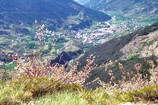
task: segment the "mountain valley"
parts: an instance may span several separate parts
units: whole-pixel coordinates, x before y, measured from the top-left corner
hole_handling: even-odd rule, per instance
[[[92,0],[0,0],[0,105],[157,105],[158,103],[158,23],[158,0]]]

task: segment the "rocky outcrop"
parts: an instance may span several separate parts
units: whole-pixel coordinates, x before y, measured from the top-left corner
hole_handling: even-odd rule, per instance
[[[81,50],[77,50],[79,51],[70,52],[66,52],[64,51],[60,54],[53,60],[50,61],[51,66],[52,65],[56,64],[65,65],[66,64],[73,59],[74,59],[79,55],[83,53],[83,51]]]
[[[12,60],[11,57],[7,56],[9,55],[3,52],[0,52],[0,62],[6,62],[4,63],[9,62],[13,61]]]

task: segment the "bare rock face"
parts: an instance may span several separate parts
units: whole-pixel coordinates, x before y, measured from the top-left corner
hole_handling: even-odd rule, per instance
[[[79,51],[70,52],[66,52],[64,51],[60,54],[53,60],[51,60],[50,64],[52,65],[57,64],[64,65],[68,63],[70,61],[75,58],[82,53],[84,52],[81,50],[77,50]]]
[[[0,52],[0,62],[11,62],[13,60],[8,56],[9,55],[3,52]]]

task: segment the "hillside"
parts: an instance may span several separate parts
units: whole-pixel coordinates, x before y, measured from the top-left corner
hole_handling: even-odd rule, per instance
[[[67,28],[76,30],[84,28],[89,26],[95,21],[105,21],[110,19],[111,18],[107,15],[103,13],[92,10],[84,7],[71,0],[57,0],[59,1],[53,0],[21,0],[0,0],[0,27],[4,27],[2,28],[8,27],[12,27],[9,25],[21,25],[21,26],[25,25],[27,26],[32,25],[37,22],[40,24],[47,24],[48,28],[52,30],[54,30],[57,28]]]
[[[154,65],[156,68],[158,65],[157,60],[158,60],[157,56],[158,52],[158,39],[157,41],[158,35],[158,23],[153,24],[142,29],[140,29],[132,33],[122,37],[116,38],[113,39],[101,45],[99,45],[86,52],[79,60],[80,64],[79,68],[80,67],[84,67],[82,66],[86,65],[86,59],[91,55],[95,56],[94,64],[98,66],[97,67],[93,72],[91,76],[89,77],[88,81],[91,81],[99,77],[102,81],[108,82],[109,81],[108,70],[112,70],[114,73],[116,77],[115,79],[118,80],[121,78],[121,71],[117,69],[119,69],[119,63],[123,64],[125,68],[130,75],[132,71],[133,72],[135,66],[133,65],[137,64],[141,64],[142,66],[143,72],[141,73],[147,73],[151,66],[152,67]],[[151,61],[153,65],[150,64],[151,63]]]
[[[64,48],[64,44],[69,41],[74,39],[75,34],[72,34],[67,31],[77,31],[86,28],[90,27],[93,23],[98,22],[106,21],[112,18],[104,13],[93,10],[85,7],[77,3],[72,0],[0,0],[0,52],[0,56],[2,52],[17,53],[21,55],[26,55],[33,52],[38,52],[40,49],[38,41],[36,34],[37,30],[37,27],[42,26],[44,23],[44,31],[46,45],[42,48],[44,55],[49,55],[50,56],[55,55],[57,49],[58,50]],[[52,47],[53,40],[56,40],[57,43]],[[53,33],[49,33],[50,30]]]
[[[51,105],[85,105],[89,104],[94,105],[142,105],[146,104],[151,105],[157,105],[158,89],[158,49],[158,23],[155,24],[145,27],[125,36],[113,39],[101,45],[96,46],[86,53],[80,61],[79,64],[86,64],[82,60],[88,61],[88,66],[78,73],[76,66],[71,68],[69,72],[59,65],[55,66],[49,66],[38,59],[33,57],[24,58],[20,59],[14,59],[14,69],[6,69],[10,67],[5,67],[4,73],[2,67],[0,78],[2,80],[0,83],[0,105],[10,105],[33,104],[42,105],[46,104]],[[92,62],[86,59],[82,59],[88,57],[92,54],[96,57],[94,62],[99,65],[97,67],[93,67]],[[3,54],[2,59],[6,56]]]
[[[158,105],[158,1],[156,0],[103,0],[0,0],[0,105]]]
[[[99,64],[99,65],[106,62],[106,61],[119,59],[122,55],[125,55],[119,50],[124,49],[125,45],[126,46],[132,41],[136,40],[138,36],[139,38],[141,35],[143,39],[143,36],[148,36],[148,34],[157,30],[158,30],[158,23],[156,23],[150,26],[148,26],[142,29],[140,29],[130,34],[123,36],[124,37],[115,38],[109,41],[104,43],[104,44],[99,45],[93,48],[84,54],[86,55],[82,57],[88,57],[88,55],[92,55],[96,56],[97,64]],[[129,46],[128,48],[127,46],[128,50],[132,48],[130,47],[134,47],[133,46]],[[155,33],[156,35],[158,34],[156,33]],[[139,47],[138,45],[137,47]]]
[[[106,13],[107,13],[112,16],[114,20],[117,20],[116,23],[124,22],[128,22],[129,20],[134,21],[134,24],[139,23],[144,26],[155,23],[158,19],[158,14],[157,16],[158,10],[158,1],[156,0],[123,0],[87,0],[83,2],[82,0],[80,0],[76,1],[83,5],[90,8],[97,10],[104,11]]]

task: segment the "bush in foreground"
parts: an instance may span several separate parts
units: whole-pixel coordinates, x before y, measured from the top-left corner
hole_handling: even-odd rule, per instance
[[[72,92],[70,91],[75,92],[81,91],[83,90],[81,86],[74,84],[65,84],[53,79],[45,78],[34,78],[26,77],[22,77],[15,81],[3,83],[3,81],[0,86],[0,105],[19,105],[17,104],[28,102],[38,97],[44,96],[45,95],[54,94],[58,92],[67,91]]]

